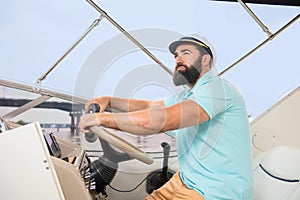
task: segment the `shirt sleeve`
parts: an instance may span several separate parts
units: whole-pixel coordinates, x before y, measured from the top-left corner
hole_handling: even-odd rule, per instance
[[[178,102],[178,98],[174,95],[170,96],[165,99],[164,98],[164,103],[165,107],[168,107],[172,105],[177,103]]]

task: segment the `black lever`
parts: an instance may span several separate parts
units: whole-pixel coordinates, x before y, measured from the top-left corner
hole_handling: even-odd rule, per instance
[[[162,142],[161,145],[163,148],[163,156],[164,154],[163,164],[162,175],[167,179],[169,179],[168,174],[168,162],[170,150],[170,145],[168,143],[164,142]]]
[[[156,170],[152,172],[151,173],[147,179],[146,188],[146,189],[149,194],[153,192],[153,190],[155,190],[159,188],[163,185],[172,177],[174,173],[170,172],[168,169],[168,162],[170,150],[170,146],[168,143],[164,142],[162,142],[161,145],[163,148],[163,156],[164,154],[163,161],[163,166],[162,170]]]
[[[90,133],[86,133],[85,136],[86,141],[87,141],[91,143],[96,141],[98,137],[97,137],[95,133],[89,132]],[[98,104],[94,103],[90,105],[87,113],[93,113],[100,112],[100,106]]]

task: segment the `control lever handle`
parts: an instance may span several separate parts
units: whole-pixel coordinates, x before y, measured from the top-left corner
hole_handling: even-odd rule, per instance
[[[163,149],[163,168],[152,172],[151,173],[147,179],[146,186],[146,190],[148,193],[149,194],[153,192],[155,190],[159,188],[167,182],[173,174],[171,173],[173,172],[168,172],[168,163],[170,150],[170,146],[168,143],[164,142],[162,142],[161,145]]]
[[[164,154],[163,163],[163,176],[164,174],[167,178],[168,176],[168,172],[167,174],[168,168],[168,162],[170,150],[170,145],[168,143],[164,142],[162,142],[161,145],[163,149],[163,156]]]
[[[91,132],[87,133],[85,135],[86,142],[87,141],[91,143],[95,142],[97,139],[97,137],[95,133]],[[100,112],[100,106],[98,104],[94,103],[90,105],[88,110],[87,113],[95,113]]]

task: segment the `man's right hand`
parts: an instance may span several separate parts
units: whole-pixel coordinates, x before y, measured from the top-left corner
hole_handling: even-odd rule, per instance
[[[101,96],[103,97],[94,98],[88,101],[85,105],[85,112],[87,113],[91,104],[98,104],[100,107],[100,113],[104,112],[107,107],[110,107],[111,101],[111,97],[109,96]]]

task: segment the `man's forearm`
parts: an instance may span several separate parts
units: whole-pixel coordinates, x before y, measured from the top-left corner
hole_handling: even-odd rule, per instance
[[[163,105],[163,101],[151,101],[135,99],[131,99],[114,97],[110,97],[110,104],[109,104],[111,108],[119,110],[125,112],[131,112],[148,109],[152,106],[155,105]]]
[[[160,133],[164,126],[166,117],[163,109],[159,107],[153,108],[140,111],[131,112],[127,113],[97,113],[97,117],[98,119],[99,125],[108,127],[120,130],[138,135],[148,135],[153,134]]]

